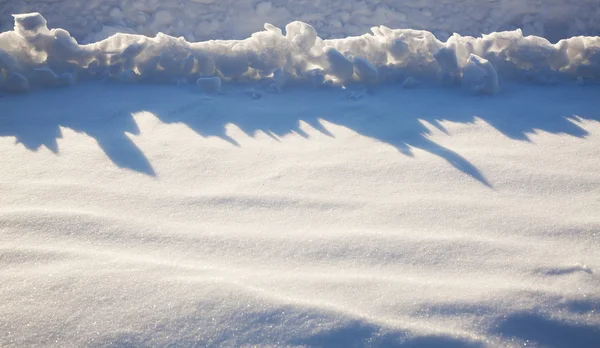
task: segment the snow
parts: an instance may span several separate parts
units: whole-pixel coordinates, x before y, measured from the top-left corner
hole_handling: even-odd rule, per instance
[[[513,86],[492,98],[474,98],[458,91],[441,88],[403,89],[399,86],[379,86],[355,99],[347,97],[357,90],[292,88],[282,93],[263,92],[260,99],[251,98],[246,85],[229,85],[221,95],[199,95],[194,86],[117,84],[109,82],[87,82],[75,87],[0,98],[0,148],[2,152],[0,211],[0,319],[2,347],[137,346],[409,346],[513,346],[594,347],[600,338],[599,294],[600,189],[598,86]]]
[[[369,84],[396,82],[410,78],[429,83],[461,84],[465,72],[470,75],[463,85],[477,93],[494,94],[499,90],[500,80],[516,80],[550,84],[576,80],[597,81],[600,76],[600,37],[573,37],[554,44],[541,37],[524,35],[520,30],[494,33],[477,38],[454,35],[444,42],[437,39],[431,32],[408,29],[391,29],[384,26],[373,27],[370,34],[340,39],[322,40],[311,25],[295,21],[287,25],[284,31],[268,23],[264,25],[265,30],[253,34],[245,40],[192,42],[159,33],[155,38],[130,34],[116,34],[102,41],[82,46],[64,29],[48,29],[46,19],[39,13],[14,15],[15,29],[0,34],[0,68],[4,75],[11,74],[0,86],[6,90],[21,90],[23,77],[33,87],[48,87],[47,77],[53,73],[62,77],[60,85],[71,84],[77,80],[110,79],[128,82],[193,82],[206,77],[217,77],[226,81],[271,80],[275,86],[285,83],[298,82],[348,84],[359,82]],[[39,70],[52,72],[40,77]],[[8,85],[17,82],[17,88]]]
[[[600,109],[600,37],[596,36],[598,7],[596,1],[301,1],[241,2],[210,0],[164,1],[0,1],[0,42],[0,347],[297,347],[597,347],[600,340],[600,158]]]
[[[67,29],[78,40],[86,43],[98,41],[107,28],[119,28],[124,32],[153,36],[160,32],[174,36],[183,36],[189,41],[199,41],[211,39],[242,39],[261,29],[264,22],[268,22],[280,27],[297,20],[309,23],[325,38],[340,38],[353,35],[362,35],[373,26],[382,25],[394,28],[408,28],[429,30],[444,40],[453,33],[475,36],[520,28],[528,35],[545,36],[554,42],[567,37],[583,35],[587,36],[600,34],[600,9],[597,0],[405,0],[372,0],[358,1],[336,0],[178,0],[93,0],[89,1],[73,0],[48,0],[22,1],[0,0],[0,31],[9,30],[12,22],[11,13],[41,12],[55,27]]]
[[[474,94],[484,94],[493,95],[499,92],[499,86],[497,72],[490,62],[471,53],[464,69],[461,82],[463,88]]]

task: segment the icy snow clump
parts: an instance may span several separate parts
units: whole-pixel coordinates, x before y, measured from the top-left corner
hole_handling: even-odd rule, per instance
[[[455,34],[443,43],[427,30],[391,29],[384,26],[372,27],[370,33],[359,36],[326,40],[319,37],[315,29],[308,24],[296,21],[289,24],[282,30],[270,24],[265,24],[264,29],[243,40],[192,42],[160,33],[154,37],[120,33],[98,42],[82,45],[65,30],[48,28],[45,18],[39,13],[14,15],[14,30],[0,33],[0,70],[2,78],[0,88],[6,91],[23,92],[31,88],[62,86],[72,84],[79,80],[104,79],[133,83],[144,82],[192,82],[202,78],[217,78],[224,83],[248,80],[271,80],[274,88],[279,91],[286,85],[297,83],[324,84],[381,83],[410,81],[411,86],[417,81],[461,85],[473,93],[495,94],[498,90],[498,80],[507,79],[536,82],[556,82],[572,80],[594,81],[600,79],[600,37],[573,37],[554,44],[541,37],[523,35],[521,30],[494,33],[480,37],[465,37]],[[209,86],[202,82],[202,88],[215,91],[215,85]]]

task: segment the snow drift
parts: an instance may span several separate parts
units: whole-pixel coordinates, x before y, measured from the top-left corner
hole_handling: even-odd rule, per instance
[[[152,0],[62,0],[14,1],[0,0],[0,31],[10,29],[12,20],[10,13],[40,12],[44,14],[54,26],[67,29],[81,42],[94,42],[116,32],[136,33],[152,37],[160,32],[175,36],[183,36],[189,41],[213,39],[242,39],[259,30],[266,21],[280,27],[297,19],[310,24],[325,38],[336,38],[363,34],[376,24],[396,28],[409,28],[429,30],[444,40],[455,32],[465,35],[478,36],[482,33],[511,30],[521,28],[528,35],[544,36],[555,42],[563,38],[581,35],[598,35],[600,31],[600,8],[596,0],[494,0],[442,0],[367,0],[357,1],[335,0],[172,0],[168,1]]]
[[[3,90],[26,91],[32,86],[62,86],[72,84],[78,79],[112,79],[127,82],[150,81],[190,82],[202,77],[216,76],[226,81],[257,80],[270,81],[279,90],[287,83],[298,81],[319,85],[325,83],[383,83],[413,79],[459,85],[468,62],[486,62],[492,85],[482,88],[466,86],[469,90],[484,91],[496,91],[498,78],[512,79],[543,83],[550,83],[568,80],[597,80],[600,76],[600,37],[573,37],[554,44],[542,37],[524,36],[521,30],[494,33],[477,38],[455,34],[445,42],[440,41],[430,32],[421,30],[393,29],[381,26],[371,28],[372,33],[341,39],[322,40],[310,24],[296,21],[287,25],[284,31],[270,24],[264,24],[264,31],[255,33],[245,40],[215,40],[193,43],[160,33],[154,38],[139,35],[119,33],[97,43],[81,45],[65,29],[49,29],[45,18],[39,13],[14,15],[15,23],[14,30],[0,34],[0,66]]]

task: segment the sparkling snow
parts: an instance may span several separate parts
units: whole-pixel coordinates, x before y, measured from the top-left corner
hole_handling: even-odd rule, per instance
[[[448,12],[453,24],[443,22],[439,11],[468,9],[475,1],[405,1],[403,7],[418,8],[421,18],[408,11],[365,2],[309,1],[300,16],[282,1],[256,3],[246,21],[215,10],[242,11],[249,2],[151,1],[92,1],[0,2],[0,14],[7,8],[43,12],[15,15],[0,42],[0,347],[523,347],[599,347],[600,334],[600,37],[593,36],[595,2],[488,1],[479,4],[548,21],[553,9],[569,7],[586,35],[554,42],[519,30],[491,33],[478,38],[455,35],[446,40],[427,25],[487,25],[506,30],[497,12],[468,12],[472,21]],[[201,30],[212,21],[221,35],[248,39],[198,42],[203,36],[176,38],[162,34],[152,37],[130,23],[146,18],[149,30],[194,30],[186,16],[195,16]],[[108,39],[84,45],[75,40],[96,33],[101,22],[126,28],[105,28]],[[201,20],[191,9],[209,6],[215,17]],[[396,15],[416,30],[387,28]],[[323,29],[321,17],[340,31]],[[371,31],[355,18],[363,13]],[[348,9],[332,13],[327,4]],[[343,32],[344,38],[325,39]]]

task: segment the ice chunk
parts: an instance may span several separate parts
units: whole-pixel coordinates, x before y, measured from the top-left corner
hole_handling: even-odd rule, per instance
[[[471,53],[464,69],[462,79],[462,88],[473,94],[484,94],[491,95],[496,94],[499,90],[498,78],[496,70],[489,61]]]
[[[53,29],[54,38],[50,42],[47,47],[48,52],[57,59],[65,61],[73,60],[79,58],[79,54],[81,53],[81,48],[78,44],[76,40],[72,37],[68,31],[61,29]]]
[[[441,69],[441,74],[442,80],[445,84],[449,84],[451,85],[460,82],[460,71],[455,50],[450,47],[443,47],[437,51],[434,56],[439,65]]]
[[[264,29],[269,32],[273,33],[279,36],[283,35],[282,30],[273,25],[269,23],[265,23],[264,25]]]
[[[220,91],[222,83],[221,79],[218,77],[202,77],[204,78],[199,78],[196,80],[196,84],[198,87],[202,92],[212,94],[217,93]]]
[[[310,25],[299,21],[295,21],[285,26],[286,34],[286,38],[299,47],[303,51],[307,52],[314,46],[318,36],[316,30]]]

